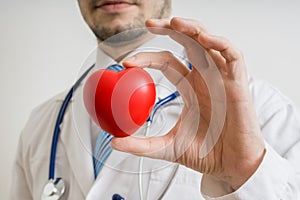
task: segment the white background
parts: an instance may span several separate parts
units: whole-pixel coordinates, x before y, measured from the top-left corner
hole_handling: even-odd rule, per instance
[[[81,18],[76,0],[29,0],[25,1],[17,0],[0,0],[0,85],[1,89],[0,120],[0,154],[1,158],[0,175],[0,199],[7,199],[12,171],[11,169],[19,135],[31,111],[34,107],[57,93],[70,87],[75,79],[82,63],[89,53],[96,45],[96,41],[92,34]],[[173,0],[173,15],[195,18],[207,26],[210,31],[228,38],[243,51],[250,74],[258,78],[267,80],[277,87],[300,106],[300,97],[297,87],[300,83],[299,73],[300,63],[299,55],[300,51],[300,1],[289,1],[271,0],[267,1],[253,0],[248,2],[236,0],[213,0],[209,1],[199,0]]]

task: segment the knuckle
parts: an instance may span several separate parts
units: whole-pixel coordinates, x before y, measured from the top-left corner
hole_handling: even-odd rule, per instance
[[[239,60],[243,59],[243,54],[241,50],[234,47],[232,48],[234,48],[233,52],[234,52],[232,56],[232,60],[236,60],[234,61]]]
[[[169,67],[170,64],[174,58],[174,55],[169,51],[162,51],[160,56],[162,57],[161,63],[160,66],[161,71],[166,71]]]
[[[242,51],[239,49],[237,49],[237,54],[240,59],[244,59],[244,55]]]
[[[179,22],[182,18],[178,17],[174,17],[171,19],[171,23],[175,23]]]
[[[232,46],[231,45],[231,41],[227,38],[223,36],[216,35],[216,37],[218,37],[226,47]]]

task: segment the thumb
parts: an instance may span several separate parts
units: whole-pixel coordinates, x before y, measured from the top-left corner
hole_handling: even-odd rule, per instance
[[[156,159],[160,159],[167,160],[171,161],[173,156],[172,150],[173,148],[173,142],[168,135],[164,135],[166,136],[154,137],[135,137],[131,136],[123,138],[114,138],[112,139],[110,144],[113,149],[116,150],[124,152],[133,154],[139,156],[143,156],[152,158]]]

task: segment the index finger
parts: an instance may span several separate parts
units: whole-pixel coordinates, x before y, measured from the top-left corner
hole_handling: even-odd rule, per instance
[[[179,18],[173,18],[170,22],[163,20],[148,20],[146,24],[150,32],[155,33],[153,34],[167,35],[178,43],[182,45],[185,49],[187,56],[191,64],[195,66],[200,66],[201,68],[205,68],[209,66],[207,62],[206,63],[205,52],[206,48],[202,46],[199,42],[198,38],[201,33],[206,31],[205,27],[195,20],[191,20]]]
[[[170,20],[164,19],[150,19],[146,21],[146,25],[149,29],[150,32],[157,34],[165,35],[167,34],[171,36],[170,33],[172,32],[167,33],[162,29],[171,29],[178,32],[186,35],[193,38],[193,39],[197,41],[198,37],[198,35],[202,32],[207,32],[207,30],[202,24],[195,20],[175,17]],[[156,30],[155,28],[159,29],[160,30]]]
[[[123,65],[126,67],[131,67],[138,66],[143,68],[148,67],[146,68],[151,68],[159,70],[170,80],[170,82],[178,88],[178,90],[181,90],[180,85],[181,80],[188,75],[191,71],[180,61],[170,52],[166,51],[162,51],[164,52],[143,52],[135,54],[133,57],[128,58],[123,61]]]
[[[186,48],[190,47],[189,46],[190,42],[183,37],[183,35],[187,37],[191,38],[195,41],[198,41],[198,37],[200,33],[205,32],[206,34],[207,30],[202,24],[195,20],[175,17],[176,18],[173,18],[169,21],[165,19],[151,19],[146,21],[146,25],[148,29],[151,33],[162,35],[167,35],[169,36],[177,42],[184,46]]]

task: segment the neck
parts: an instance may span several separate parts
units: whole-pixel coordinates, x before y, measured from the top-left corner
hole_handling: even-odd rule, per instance
[[[139,38],[131,42],[124,45],[111,45],[107,44],[102,41],[98,41],[98,45],[100,49],[102,49],[105,53],[111,57],[117,62],[119,62],[124,58],[131,52],[152,38],[153,38],[153,35],[149,33],[147,33],[145,34]]]

